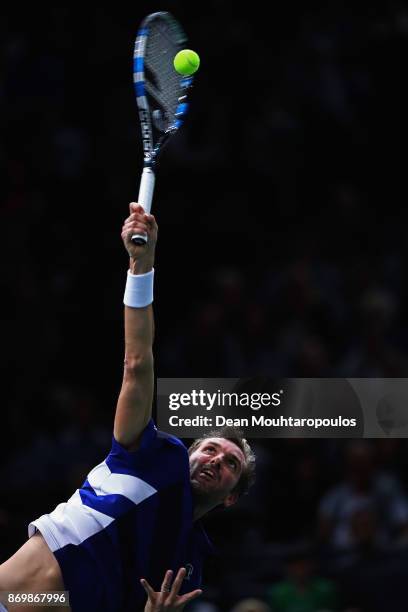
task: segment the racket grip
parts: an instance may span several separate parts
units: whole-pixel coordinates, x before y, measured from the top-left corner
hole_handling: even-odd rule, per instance
[[[150,213],[155,183],[155,174],[151,167],[145,167],[143,170],[140,185],[138,198],[138,202],[144,209],[147,214]],[[145,245],[147,242],[147,234],[136,234],[131,237],[132,242],[137,245]]]

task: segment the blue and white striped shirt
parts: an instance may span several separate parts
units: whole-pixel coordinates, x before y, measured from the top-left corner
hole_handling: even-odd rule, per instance
[[[173,436],[158,431],[151,420],[143,433],[139,448],[132,452],[127,451],[112,437],[112,450],[107,458],[90,472],[81,488],[65,503],[59,504],[53,512],[42,516],[28,525],[29,538],[39,529],[59,563],[73,612],[119,612],[143,610],[146,597],[140,582],[141,577],[146,578],[155,589],[159,591],[166,569],[176,571],[182,566],[187,567],[187,575],[180,594],[200,587],[203,558],[212,550],[201,524],[193,523],[193,509],[189,470],[188,451],[182,442]]]

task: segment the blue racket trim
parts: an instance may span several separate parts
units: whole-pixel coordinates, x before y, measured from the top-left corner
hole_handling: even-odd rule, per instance
[[[191,86],[193,82],[193,77],[187,77],[181,79],[181,86],[187,88]]]
[[[133,63],[133,69],[134,73],[143,72],[144,68],[144,58],[142,57],[135,57]]]
[[[144,97],[145,95],[145,85],[143,80],[141,80],[134,83],[135,91],[137,97]]]
[[[175,116],[178,117],[182,116],[183,115],[187,112],[188,108],[188,103],[180,103],[176,108]]]

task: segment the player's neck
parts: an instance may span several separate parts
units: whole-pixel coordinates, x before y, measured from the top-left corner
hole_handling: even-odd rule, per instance
[[[193,509],[193,522],[195,522],[203,517],[209,510],[203,504],[195,503]]]
[[[199,520],[208,513],[215,508],[220,506],[220,502],[214,502],[213,500],[203,499],[196,495],[193,495],[193,522]]]

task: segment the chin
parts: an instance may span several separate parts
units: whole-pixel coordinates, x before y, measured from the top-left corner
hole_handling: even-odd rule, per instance
[[[194,491],[204,491],[205,489],[203,487],[202,483],[194,479],[191,479],[190,482],[191,486]]]
[[[210,495],[211,495],[211,493],[205,484],[194,479],[192,479],[191,481],[190,479],[191,486],[195,494],[201,497],[206,497]]]

